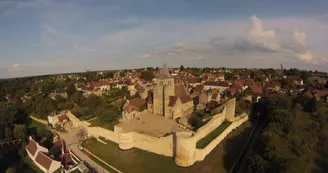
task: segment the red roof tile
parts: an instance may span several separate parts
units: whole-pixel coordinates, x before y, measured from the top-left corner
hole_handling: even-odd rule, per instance
[[[59,121],[63,121],[69,118],[64,114],[61,115],[59,115],[58,118]]]
[[[178,97],[173,96],[169,96],[169,101],[168,106],[173,107],[174,107],[175,104],[178,98]]]
[[[34,156],[37,150],[37,144],[32,138],[26,146],[26,149]]]
[[[135,106],[139,108],[145,105],[146,104],[146,100],[144,99],[139,98],[135,98],[130,100],[129,101],[129,105],[131,105]]]
[[[49,170],[50,167],[52,163],[52,159],[51,159],[47,156],[41,152],[38,152],[38,154],[35,160],[35,161],[41,165],[43,167],[48,170]]]

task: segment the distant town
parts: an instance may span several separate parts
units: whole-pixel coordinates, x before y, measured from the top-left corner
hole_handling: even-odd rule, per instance
[[[187,172],[256,172],[266,172],[273,169],[299,172],[303,170],[324,169],[315,160],[327,159],[322,156],[319,151],[328,155],[328,117],[328,74],[324,72],[299,70],[282,66],[277,69],[194,68],[187,67],[171,68],[164,63],[163,67],[105,71],[89,71],[81,73],[62,74],[6,79],[0,80],[0,150],[7,150],[1,159],[0,172],[4,171],[53,172]],[[294,167],[286,169],[289,163]]]

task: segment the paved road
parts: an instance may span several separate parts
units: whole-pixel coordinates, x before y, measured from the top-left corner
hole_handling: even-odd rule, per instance
[[[111,173],[105,169],[97,163],[95,162],[84,153],[78,149],[78,139],[76,136],[77,130],[68,130],[68,132],[66,133],[56,131],[56,132],[60,137],[62,139],[65,141],[67,150],[68,149],[71,149],[76,156],[82,160],[84,160],[88,163],[100,173]]]

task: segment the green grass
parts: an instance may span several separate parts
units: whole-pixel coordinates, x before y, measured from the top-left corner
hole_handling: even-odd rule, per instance
[[[214,139],[226,129],[231,123],[229,122],[223,122],[222,124],[206,136],[200,140],[196,143],[196,148],[200,149],[204,148]]]
[[[36,173],[43,173],[43,171],[37,167],[33,161],[27,156],[22,160],[29,166],[29,168],[33,169]]]
[[[107,170],[111,173],[115,173],[118,171],[116,171],[102,162],[100,161],[99,160],[88,153],[84,151],[83,151],[87,156],[88,154],[89,159],[90,158],[101,166]]]
[[[216,147],[213,150],[202,162],[197,162],[193,165],[189,167],[185,168],[177,166],[174,162],[174,158],[164,156],[145,151],[135,148],[125,151],[120,150],[117,144],[110,141],[106,141],[107,145],[99,142],[94,139],[85,142],[84,147],[94,154],[119,170],[125,173],[142,173],[146,172],[167,173],[167,172],[174,173],[198,173],[202,172],[211,173],[216,173],[218,172],[223,173],[227,172],[226,165],[232,165],[233,161],[237,158],[243,146],[246,141],[251,130],[251,125],[248,121],[233,131]]]
[[[114,126],[119,122],[108,122],[104,121],[100,118],[96,118],[96,119],[89,121],[91,124],[91,126],[97,126],[102,127],[106,129],[112,130],[113,132],[114,128]]]
[[[46,128],[46,125],[43,124],[31,119],[29,119],[27,125],[28,123],[28,128],[31,129],[32,128],[36,128],[37,132],[43,131],[46,130],[47,126]]]

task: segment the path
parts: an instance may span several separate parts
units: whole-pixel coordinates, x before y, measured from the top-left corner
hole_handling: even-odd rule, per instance
[[[67,130],[69,131],[65,133],[57,131],[56,132],[60,137],[60,138],[64,140],[66,144],[66,148],[71,150],[76,156],[82,160],[84,160],[94,168],[100,173],[110,173],[110,172],[94,161],[90,158],[84,153],[80,150],[78,148],[78,140],[76,136],[77,130]]]

